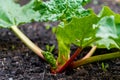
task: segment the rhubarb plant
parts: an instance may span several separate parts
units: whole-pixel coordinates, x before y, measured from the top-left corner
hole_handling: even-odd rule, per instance
[[[115,58],[120,58],[120,52],[118,51],[111,53],[104,54],[95,56],[92,56],[96,49],[99,48],[104,48],[108,49],[115,48],[120,48],[120,14],[114,13],[110,8],[105,6],[100,12],[98,15],[91,9],[84,9],[83,6],[90,0],[53,0],[45,1],[45,2],[41,0],[32,0],[27,4],[23,6],[21,6],[13,1],[14,0],[0,0],[0,27],[3,28],[7,28],[13,31],[30,49],[51,65],[51,71],[54,73],[58,73],[64,71],[67,67],[74,68],[78,67],[85,64],[108,59]],[[41,49],[36,45],[23,33],[21,31],[18,27],[19,25],[32,22],[34,21],[40,22],[53,21],[59,21],[60,23],[56,29],[55,27],[55,33],[58,43],[58,55],[57,60],[54,56],[51,52],[52,51],[45,51]],[[90,46],[91,46],[91,50],[82,58],[76,61],[74,60],[81,52],[84,48]],[[71,45],[74,45],[78,47],[76,51],[70,56],[71,50]]]
[[[110,54],[109,56],[105,54],[104,57],[102,56],[103,55],[94,57],[96,56],[91,57],[95,50],[96,50],[96,46],[98,48],[105,48],[109,49],[114,48],[120,48],[120,41],[119,43],[120,35],[119,31],[120,25],[119,27],[120,21],[119,23],[120,15],[118,14],[117,14],[110,10],[111,9],[107,7],[103,7],[103,8],[99,14],[97,15],[92,11],[90,12],[92,13],[87,16],[81,17],[83,18],[73,17],[72,19],[69,23],[64,25],[65,26],[59,26],[57,29],[56,34],[58,42],[59,50],[60,50],[59,52],[60,56],[58,58],[60,65],[60,66],[63,65],[59,71],[64,70],[64,68],[70,65],[74,67],[74,68],[80,66],[82,64],[86,63],[90,61],[92,62],[93,60],[98,61],[110,58],[114,58],[116,56]],[[72,61],[74,60],[76,56],[75,56],[73,60],[72,59],[71,61],[72,57],[68,59],[69,58],[65,56],[68,55],[70,55],[70,45],[72,45],[73,44],[79,47],[78,48],[82,49],[88,46],[91,46],[92,48],[91,50],[86,56],[79,60],[74,62]],[[77,51],[79,52],[73,54],[73,56],[79,54],[81,50]],[[117,57],[120,57],[120,53],[117,53]],[[68,58],[67,62],[63,60]],[[66,47],[68,48],[67,50],[65,49]],[[63,55],[63,52],[67,52],[65,53]],[[64,44],[64,48],[63,46]],[[68,53],[67,51],[68,49]],[[64,50],[66,51],[63,51]]]

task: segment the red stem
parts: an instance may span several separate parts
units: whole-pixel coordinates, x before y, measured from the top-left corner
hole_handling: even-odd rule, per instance
[[[69,64],[70,65],[73,61],[79,54],[82,50],[82,48],[77,48],[77,49],[71,57],[63,66],[58,69],[57,70],[58,73],[61,73],[64,69],[65,71],[66,66],[67,68]]]

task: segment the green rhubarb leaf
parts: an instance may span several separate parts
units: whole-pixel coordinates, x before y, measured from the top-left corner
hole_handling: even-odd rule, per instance
[[[109,16],[114,16],[115,18],[115,23],[120,23],[120,14],[118,14],[112,11],[108,6],[104,6],[98,15],[98,16],[102,18],[102,17]]]
[[[86,17],[80,18],[74,17],[71,22],[63,27],[59,27],[57,30],[56,36],[57,34],[57,39],[60,40],[64,41],[64,43],[69,44],[74,44],[81,47],[85,47],[87,43],[89,43],[90,40],[92,44],[92,40],[93,42],[95,38],[95,32],[96,30],[93,26],[94,23],[95,25],[98,21],[99,19],[94,13],[88,16],[84,16]]]
[[[58,57],[59,60],[63,60],[62,56],[63,57],[64,56],[65,59],[66,57],[64,55],[68,55],[71,53],[66,53],[71,51],[69,51],[70,49],[70,45],[72,44],[76,45],[80,47],[84,47],[88,46],[95,41],[96,41],[97,38],[95,36],[96,28],[93,27],[93,24],[96,24],[98,22],[99,18],[93,13],[91,13],[91,15],[80,18],[76,17],[73,18],[72,21],[64,26],[61,26],[57,28],[56,35],[58,41],[59,53],[61,55],[60,58]]]
[[[113,19],[111,18],[111,21],[112,21],[111,23],[113,24],[113,26],[109,24],[108,24],[109,22],[108,21],[106,23],[103,21],[104,25],[108,24],[108,26],[110,26],[109,28],[111,28],[111,31],[112,33],[111,34],[113,34],[114,33],[114,36],[111,36],[111,39],[110,38],[108,39],[108,38],[107,39],[104,38],[104,39],[102,39],[103,41],[99,41],[102,42],[101,45],[104,45],[105,49],[107,47],[107,48],[116,47],[118,48],[118,45],[120,47],[120,29],[119,29],[120,28],[119,26],[120,26],[119,24],[120,24],[120,14],[118,14],[112,11],[109,7],[106,6],[103,7],[103,9],[101,11],[98,16],[101,18],[106,17],[106,16],[114,16],[114,18]],[[111,32],[107,30],[110,30],[110,29],[104,29],[106,31]],[[118,38],[117,39],[115,38],[116,37],[116,33],[117,33]],[[114,27],[114,29],[111,28],[111,26]],[[110,37],[110,35],[108,33],[109,37]],[[104,41],[105,45],[103,44]],[[105,20],[105,18],[104,19]],[[116,32],[116,31],[118,31]],[[102,22],[101,23],[102,23]],[[108,27],[107,27],[108,28]],[[106,34],[107,34],[107,33]],[[106,46],[105,46],[106,45]],[[103,47],[103,46],[102,46]]]
[[[118,24],[116,24],[117,29],[117,33],[118,37],[119,38],[115,39],[116,42],[119,46],[120,48],[120,23]]]
[[[81,17],[89,14],[89,11],[84,9],[82,6],[84,5],[82,4],[85,4],[91,0],[53,0],[45,1],[45,2],[41,0],[31,0],[30,4],[33,4],[33,7],[32,8],[37,11],[39,11],[40,15],[40,21],[50,21],[65,20],[71,20],[72,17],[75,16]]]
[[[97,31],[96,36],[97,37],[102,38],[96,42],[96,44],[98,47],[107,48],[109,49],[114,47],[115,49],[115,47],[119,48],[119,47],[115,41],[116,40],[113,40],[118,38],[116,25],[115,24],[114,16],[105,16],[107,17],[103,17],[97,24],[98,28],[99,27]]]
[[[0,27],[5,28],[9,28],[14,25],[18,25],[24,23],[28,23],[32,21],[33,20],[38,20],[39,14],[39,13],[34,11],[34,10],[27,8],[30,6],[25,6],[21,7],[20,5],[16,3],[12,0],[0,0]]]

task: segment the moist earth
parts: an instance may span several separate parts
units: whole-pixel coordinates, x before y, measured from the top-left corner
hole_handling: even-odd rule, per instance
[[[43,60],[26,47],[10,30],[6,29],[0,29],[0,80],[120,80],[120,59],[104,60],[106,61],[97,62],[81,66],[79,68],[71,70],[70,69],[65,71],[65,72],[57,74],[51,74],[50,71],[50,66]],[[19,27],[33,42],[44,50],[46,50],[46,46],[48,45],[53,46],[51,45],[55,45],[55,49],[53,51],[54,54],[57,58],[57,52],[58,52],[57,48],[57,44],[55,36],[52,32],[52,28],[51,26],[48,30],[46,27],[47,25],[54,26],[58,23],[54,22],[56,23],[41,23],[33,22],[35,23],[26,24]],[[114,11],[118,13],[120,13],[120,3],[115,1],[120,1],[118,0],[91,0],[93,1],[86,6],[85,5],[86,8],[90,7],[94,9],[96,13],[98,13],[104,5],[110,6],[110,8]],[[96,53],[102,54],[106,52],[113,52],[117,50],[118,49],[105,50],[107,49],[99,49],[94,53],[98,54]],[[104,65],[108,65],[109,66],[105,69],[107,70],[103,70],[101,66],[102,63],[104,63]],[[20,2],[22,5],[26,4],[28,0],[20,0]],[[89,48],[87,48],[81,53],[83,54],[87,53],[88,50],[89,52]],[[74,45],[71,49],[74,53],[74,51],[76,48]],[[79,58],[83,56],[84,55],[80,55]]]

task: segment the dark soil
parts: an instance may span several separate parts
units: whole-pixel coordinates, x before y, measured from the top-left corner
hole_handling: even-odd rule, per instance
[[[81,66],[79,68],[71,70],[68,70],[62,73],[54,75],[50,73],[50,68],[48,64],[44,61],[41,59],[24,45],[10,30],[4,29],[0,29],[0,80],[120,80],[120,59],[115,59],[103,61],[103,62],[106,66],[107,64],[109,65],[106,71],[104,71],[101,67],[102,62],[96,62],[94,63]],[[54,34],[52,34],[51,28],[47,30],[45,26],[49,24],[47,23],[33,23],[29,24],[26,24],[21,26],[20,29],[36,44],[40,47],[45,50],[46,49],[46,45],[55,45],[56,47],[53,52],[56,56],[57,54],[57,43]],[[113,0],[94,0],[87,6],[91,7],[98,13],[101,8],[103,5],[107,5],[111,7],[111,9],[115,11],[116,12],[120,13],[120,5]],[[101,54],[105,52],[111,52],[116,50],[117,49],[113,49],[109,51],[105,49],[101,49],[103,50],[97,50],[96,54],[97,53]],[[22,0],[22,4],[26,4],[25,0]],[[57,25],[56,24],[56,23],[52,23],[51,26]],[[74,47],[71,49],[73,50],[76,48]],[[83,54],[87,52],[83,51]],[[89,48],[85,49],[88,51],[87,49]],[[81,54],[80,56],[82,56]]]

